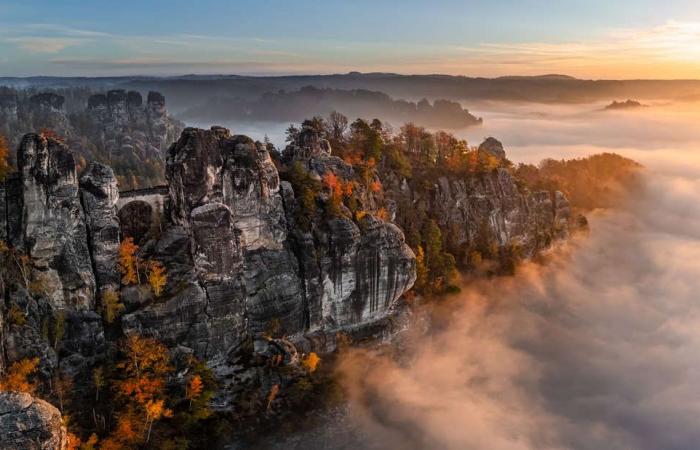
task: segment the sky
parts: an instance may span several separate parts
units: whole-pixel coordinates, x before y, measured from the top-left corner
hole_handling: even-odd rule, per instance
[[[364,72],[437,73],[473,76],[532,75],[550,73],[562,73],[583,78],[700,78],[700,4],[691,0],[571,0],[415,1],[358,0],[348,1],[207,0],[194,2],[150,0],[90,1],[10,1],[0,0],[0,76],[54,75],[59,76],[162,75],[222,73],[262,75],[340,73],[355,70]]]

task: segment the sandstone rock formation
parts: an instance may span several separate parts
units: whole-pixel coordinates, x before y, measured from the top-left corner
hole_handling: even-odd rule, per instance
[[[380,178],[359,179],[354,167],[333,155],[329,144],[307,128],[287,150],[287,156],[316,183],[332,174],[353,181],[361,215],[352,214],[344,204],[337,213],[324,212],[332,192],[320,186],[310,201],[319,209],[303,227],[299,220],[305,199],[296,198],[293,184],[281,180],[267,146],[217,126],[207,130],[187,128],[166,153],[166,187],[119,193],[113,171],[103,164],[89,163],[78,181],[73,155],[62,142],[34,134],[25,135],[18,152],[19,172],[0,185],[1,238],[31,256],[28,280],[10,285],[5,305],[23,311],[24,321],[2,323],[0,342],[9,363],[25,357],[40,356],[40,373],[48,378],[57,368],[77,380],[90,380],[90,369],[100,362],[120,335],[154,336],[176,355],[193,355],[208,362],[222,385],[215,401],[217,409],[231,409],[246,383],[266,384],[246,360],[273,355],[288,364],[298,364],[300,352],[333,350],[338,332],[361,338],[386,335],[403,296],[416,281],[416,258],[404,239],[426,216],[435,218],[448,230],[447,245],[462,259],[486,242],[504,250],[516,246],[528,257],[566,234],[569,224],[569,205],[562,193],[529,192],[518,187],[508,171],[500,169],[472,177],[440,176],[427,183],[419,176],[405,180],[389,170],[381,173],[384,188],[380,193],[366,187]],[[138,256],[145,265],[154,260],[164,264],[169,278],[159,298],[145,285],[121,286],[116,266],[120,238],[132,236],[140,247]],[[141,112],[137,95],[117,93],[91,102],[93,110],[118,121]],[[107,327],[100,316],[100,294],[106,289],[118,289],[126,309],[120,320]],[[143,114],[154,118],[162,106],[162,98],[153,95]],[[395,223],[380,218],[379,209],[391,210]],[[90,392],[85,385],[77,391]]]
[[[74,156],[66,146],[57,141],[34,134],[28,134],[22,141],[18,154],[18,168],[22,183],[21,202],[22,206],[21,235],[14,238],[32,259],[36,271],[34,275],[44,286],[43,290],[56,308],[91,309],[94,304],[95,279],[92,270],[83,211],[80,200]]]
[[[24,133],[49,130],[48,134],[57,136],[71,148],[77,160],[96,161],[112,164],[117,176],[121,177],[122,184],[148,186],[161,183],[165,150],[177,139],[183,124],[169,116],[166,109],[164,95],[149,91],[146,103],[138,91],[113,90],[88,96],[86,91],[79,90],[66,92],[67,97],[49,91],[33,95],[7,88],[0,88],[0,131],[9,141],[12,148],[18,146]]]
[[[62,422],[61,415],[58,409],[43,400],[37,399],[26,393],[0,392],[0,449],[5,450],[62,450],[66,448],[67,442],[67,432]]]

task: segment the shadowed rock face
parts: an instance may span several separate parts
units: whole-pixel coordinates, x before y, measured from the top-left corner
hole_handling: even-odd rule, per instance
[[[93,162],[86,169],[79,181],[82,204],[85,211],[85,218],[88,231],[90,249],[97,285],[101,290],[107,288],[118,289],[120,278],[117,268],[117,263],[119,243],[119,222],[116,212],[116,206],[119,196],[116,179],[111,168],[101,164]]]
[[[60,142],[34,134],[25,135],[18,153],[18,167],[21,178],[21,243],[27,254],[31,256],[36,269],[45,284],[45,292],[50,293],[51,302],[56,308],[91,309],[94,305],[95,278],[92,269],[83,209],[80,200],[75,164],[72,153]]]
[[[291,212],[295,207],[295,200],[290,188],[281,182],[266,147],[244,136],[232,135],[226,129],[215,127],[210,130],[188,128],[168,151],[166,177],[169,183],[171,223],[155,247],[165,240],[173,241],[172,229],[189,243],[178,251],[189,250],[191,259],[181,267],[189,272],[190,282],[167,301],[141,307],[123,318],[124,332],[152,334],[172,345],[188,346],[198,355],[217,361],[236,348],[245,337],[261,331],[276,320],[288,335],[299,336],[309,332],[333,332],[383,319],[389,315],[399,298],[415,281],[415,259],[398,228],[371,217],[360,227],[348,219],[335,219],[321,225],[315,235],[300,232]],[[316,151],[314,167],[337,168],[337,158]],[[175,255],[160,254],[153,257],[170,262]]]
[[[50,404],[42,400],[37,399],[26,393],[0,392],[0,448],[10,450],[62,450],[66,448],[67,442],[67,433],[62,421],[60,411]]]

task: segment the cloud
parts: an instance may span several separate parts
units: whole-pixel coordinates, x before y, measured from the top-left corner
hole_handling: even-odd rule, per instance
[[[79,45],[82,41],[78,39],[64,38],[25,37],[23,38],[14,38],[9,40],[9,41],[17,44],[20,49],[32,53],[58,53],[68,47]]]

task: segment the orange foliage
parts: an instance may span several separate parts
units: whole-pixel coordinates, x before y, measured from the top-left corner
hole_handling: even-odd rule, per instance
[[[6,140],[4,136],[0,134],[0,181],[4,180],[10,168],[8,160],[9,152],[9,148]]]
[[[186,398],[191,401],[195,399],[200,396],[204,388],[204,385],[200,376],[195,374],[190,380],[187,386]]]
[[[320,363],[321,359],[315,352],[312,352],[302,360],[302,365],[309,373],[313,373],[317,368],[318,364]]]
[[[115,365],[124,377],[114,383],[117,394],[127,401],[126,410],[118,415],[117,425],[108,439],[103,442],[101,448],[121,448],[145,442],[150,438],[150,432],[154,422],[164,417],[172,417],[172,411],[165,406],[166,398],[166,383],[167,377],[172,370],[169,361],[168,351],[165,346],[154,339],[135,336],[129,336],[123,344],[124,359]]]
[[[271,389],[268,395],[267,411],[268,410],[269,412],[272,403],[278,395],[280,388],[279,384],[274,384]]]
[[[134,242],[132,237],[127,237],[121,241],[119,249],[119,269],[122,275],[122,283],[126,285],[138,283],[138,272],[137,274],[138,257],[135,255],[139,248]]]
[[[380,181],[378,180],[376,180],[372,182],[370,187],[371,191],[376,193],[382,190],[382,185]]]
[[[323,180],[326,185],[330,188],[334,196],[342,196],[343,190],[343,182],[332,172],[328,172],[323,176]]]
[[[126,356],[125,360],[117,364],[117,368],[121,369],[125,375],[125,379],[116,382],[117,392],[133,400],[141,407],[145,409],[148,402],[156,400],[164,394],[165,388],[165,378],[172,369],[169,364],[168,352],[166,347],[154,339],[135,336],[129,336],[125,342],[124,349]]]
[[[361,161],[362,163],[362,155],[358,153],[347,153],[343,158],[343,160],[347,163],[351,165],[355,165],[360,163]]]
[[[58,133],[51,129],[47,128],[41,128],[40,130],[40,134],[44,137],[48,139],[49,138],[60,141],[63,141],[63,139]]]
[[[390,217],[389,211],[382,207],[377,211],[376,216],[380,219],[386,222],[387,221],[389,221]]]
[[[151,287],[153,291],[155,297],[159,297],[161,295],[163,287],[167,284],[167,275],[164,266],[159,262],[154,260],[148,263],[148,280]]]
[[[2,379],[0,379],[0,391],[9,391],[34,393],[37,384],[28,379],[36,372],[39,362],[39,357],[29,359],[27,358],[12,363]]]

